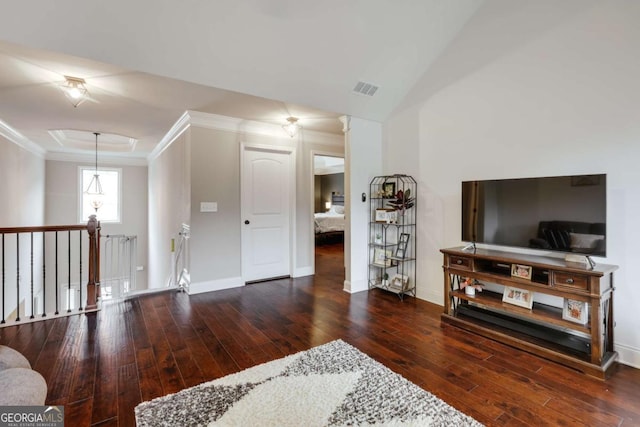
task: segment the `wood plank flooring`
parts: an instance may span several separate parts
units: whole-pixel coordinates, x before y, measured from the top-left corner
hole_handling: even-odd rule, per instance
[[[0,329],[0,343],[11,346],[22,352],[48,382],[47,404],[64,404],[66,426],[135,426],[134,408],[138,403],[340,338],[488,426],[640,426],[640,370],[619,365],[611,379],[602,382],[548,361],[451,327],[442,328],[440,322],[441,307],[410,297],[401,302],[395,295],[378,290],[351,295],[342,291],[344,274],[341,243],[319,246],[316,256],[317,276],[260,283],[240,288],[192,296],[171,291],[140,297],[107,305],[98,314],[69,317]]]

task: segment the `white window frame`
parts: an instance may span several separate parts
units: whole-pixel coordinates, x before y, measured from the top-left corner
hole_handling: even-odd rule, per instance
[[[118,176],[118,182],[117,219],[104,219],[100,218],[100,212],[98,209],[97,219],[102,223],[107,223],[120,224],[122,221],[122,180],[123,182],[122,173],[122,168],[104,167],[98,167],[98,175],[102,171],[115,171]],[[83,171],[88,170],[95,174],[95,165],[93,166],[78,166],[78,176],[77,180],[78,184],[77,212],[78,218],[78,223],[83,224],[87,222],[89,218],[82,218],[83,214],[82,209],[83,209],[84,193],[85,188],[83,188]]]

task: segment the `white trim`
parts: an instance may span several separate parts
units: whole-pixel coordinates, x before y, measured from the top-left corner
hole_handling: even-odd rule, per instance
[[[228,277],[230,278],[219,279],[201,282],[191,283],[187,291],[189,295],[215,291],[227,289],[241,287],[245,285],[241,277]]]
[[[148,165],[146,157],[135,157],[130,154],[120,156],[116,155],[105,155],[101,153],[99,155],[99,164],[103,164],[129,166],[146,166]],[[95,154],[51,151],[46,153],[45,160],[84,163],[91,163],[95,162]]]
[[[33,142],[16,130],[0,119],[0,134],[9,141],[17,145],[23,149],[31,153],[40,157],[44,157],[47,151],[45,150],[37,144]]]
[[[356,282],[349,282],[345,279],[344,285],[344,289],[346,292],[353,293],[368,291],[368,281],[367,279],[363,279]]]
[[[615,349],[619,355],[618,362],[632,367],[640,369],[640,349],[630,346],[622,344],[614,344]]]
[[[283,131],[280,125],[248,120],[221,115],[201,112],[198,111],[186,110],[150,154],[146,158],[147,162],[153,161],[167,148],[187,129],[191,126],[196,126],[202,128],[228,131],[243,134],[249,134],[264,135],[288,140],[289,138]],[[344,139],[342,135],[338,135],[322,132],[306,130],[304,128],[300,131],[304,136],[303,140],[307,143],[311,143],[340,146],[344,146]]]
[[[152,151],[146,158],[147,162],[149,163],[157,158],[186,130],[190,127],[191,123],[190,111],[185,111],[182,115],[165,135]]]
[[[184,113],[189,115],[191,125],[210,129],[223,130],[245,134],[254,134],[281,138],[285,140],[295,139],[297,138],[290,138],[283,130],[281,125],[249,120],[214,114],[195,111],[188,111]],[[307,143],[315,143],[329,145],[343,145],[342,139],[342,135],[337,135],[324,132],[313,131],[302,128],[299,133],[299,137]]]
[[[356,281],[356,282],[352,281],[351,284],[351,293],[355,293],[364,291],[368,291],[368,280],[369,279],[365,278],[364,279]]]
[[[351,284],[349,280],[344,280],[343,285],[343,291],[350,293],[351,293]]]
[[[313,266],[310,266],[306,267],[298,268],[294,269],[293,277],[294,278],[309,276],[310,276],[314,274],[314,270]]]

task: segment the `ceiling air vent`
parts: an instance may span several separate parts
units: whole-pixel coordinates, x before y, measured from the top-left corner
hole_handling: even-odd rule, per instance
[[[355,93],[364,95],[369,96],[373,96],[379,88],[378,86],[368,83],[360,81],[355,85],[355,86],[353,90]]]

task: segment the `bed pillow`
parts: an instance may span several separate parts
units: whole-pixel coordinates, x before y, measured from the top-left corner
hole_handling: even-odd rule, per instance
[[[332,206],[332,211],[337,214],[344,214],[345,210],[344,206],[340,205],[336,205]]]

